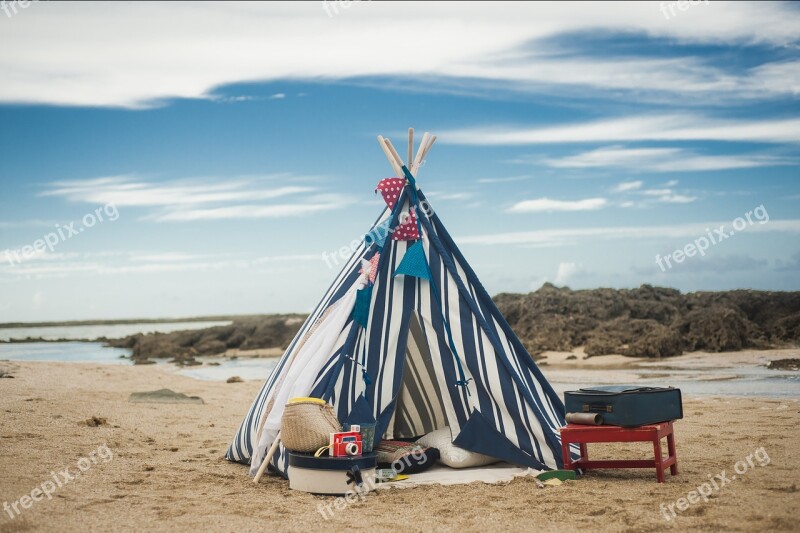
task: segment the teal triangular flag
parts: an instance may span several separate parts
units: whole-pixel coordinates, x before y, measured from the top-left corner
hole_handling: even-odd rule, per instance
[[[408,248],[403,258],[394,273],[394,276],[403,275],[412,276],[430,280],[431,276],[423,246],[421,241],[418,241]]]
[[[353,311],[353,320],[366,329],[368,321],[371,300],[372,286],[357,290],[356,299]]]
[[[386,239],[390,232],[391,218],[389,218],[372,228],[365,236],[366,245],[369,246],[374,243],[380,248],[383,248]]]

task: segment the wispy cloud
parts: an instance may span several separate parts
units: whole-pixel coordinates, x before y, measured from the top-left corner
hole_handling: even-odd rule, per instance
[[[614,192],[625,192],[630,191],[637,190],[641,188],[643,184],[643,182],[639,180],[635,181],[625,182],[618,183],[614,188]]]
[[[580,273],[582,269],[581,265],[574,262],[568,262],[560,262],[558,266],[556,274],[553,283],[557,285],[564,285],[574,278],[576,274]]]
[[[556,211],[585,211],[601,209],[607,205],[608,201],[604,198],[591,198],[579,200],[557,200],[546,198],[542,198],[522,201],[515,204],[508,209],[508,212],[517,213],[549,212]]]
[[[635,202],[631,202],[624,207],[629,207],[633,205],[640,207],[645,207],[653,203],[665,203],[682,204],[691,203],[697,200],[697,196],[690,195],[677,192],[673,187],[678,184],[678,180],[671,180],[662,188],[657,188],[628,191],[627,192],[645,197],[643,200],[639,200]]]
[[[531,179],[531,176],[525,175],[516,176],[493,178],[481,178],[476,180],[477,183],[486,184],[504,183],[515,182],[523,181]]]
[[[558,246],[586,239],[598,240],[684,238],[693,238],[707,234],[710,229],[729,224],[730,222],[710,221],[706,222],[655,226],[593,227],[496,233],[480,235],[465,236],[458,239],[458,243],[482,245],[547,245]],[[767,233],[771,232],[800,234],[800,219],[791,219],[787,220],[770,220],[768,224],[756,224],[747,227],[747,233]]]
[[[118,207],[154,208],[143,216],[143,220],[162,222],[179,222],[205,220],[271,218],[293,217],[341,208],[352,202],[340,194],[323,194],[317,187],[281,184],[299,179],[288,175],[274,175],[269,176],[226,179],[198,178],[157,182],[134,176],[115,176],[81,180],[54,182],[41,195],[62,197],[71,201],[98,204],[112,203]],[[296,197],[297,201],[277,203],[268,202],[290,196]]]
[[[691,196],[678,194],[674,194],[670,192],[670,193],[659,196],[658,199],[659,202],[668,203],[679,203],[681,204],[694,202],[698,198],[695,196]]]
[[[286,176],[270,176],[261,178],[205,179],[198,178],[163,182],[151,182],[132,176],[113,176],[93,179],[55,182],[50,185],[50,189],[42,193],[43,196],[60,196],[75,201],[97,204],[113,203],[119,207],[126,206],[171,206],[208,204],[225,202],[262,200],[279,198],[285,196],[313,192],[315,188],[306,186],[275,186],[274,182]]]
[[[620,117],[573,124],[550,126],[496,126],[472,127],[441,132],[440,137],[444,143],[467,145],[515,145],[625,141],[740,141],[774,143],[800,143],[800,119],[739,119],[719,119],[706,116],[686,114],[666,114],[660,115]],[[641,157],[641,152],[632,154],[624,153],[611,154],[621,158]],[[649,151],[644,154],[652,156],[660,153]]]
[[[23,263],[12,265],[5,261],[0,261],[0,281],[12,281],[16,279],[33,279],[61,278],[84,275],[100,275],[104,276],[138,274],[153,274],[173,272],[230,272],[249,269],[263,269],[271,265],[290,264],[317,264],[320,258],[319,254],[291,254],[254,257],[248,254],[199,254],[180,252],[122,252],[96,252],[63,254],[57,253],[48,253],[39,255]]]
[[[0,221],[0,229],[14,229],[30,227],[53,227],[57,222],[38,219],[27,219],[25,220],[21,220],[15,221],[11,220],[7,221]]]
[[[169,252],[165,253],[139,254],[131,254],[130,261],[157,262],[176,262],[189,261],[208,258],[210,254],[195,254],[176,252]]]
[[[476,195],[474,193],[465,191],[459,192],[453,192],[437,191],[436,190],[432,191],[426,192],[426,197],[430,198],[437,201],[461,201],[468,200],[474,197]]]
[[[783,46],[800,38],[800,15],[791,5],[780,3],[709,3],[691,12],[682,13],[680,22],[665,20],[654,3],[582,3],[578,17],[573,5],[556,3],[465,3],[456,10],[446,3],[428,2],[408,5],[379,2],[363,5],[356,17],[338,17],[333,25],[318,4],[208,4],[187,6],[169,3],[48,5],[34,16],[18,17],[0,33],[0,46],[6,49],[23,42],[14,53],[0,57],[0,70],[13,73],[0,87],[0,101],[70,105],[148,107],[173,98],[209,98],[218,87],[239,82],[297,79],[353,79],[371,76],[429,78],[425,85],[433,89],[468,78],[525,91],[558,91],[567,88],[604,90],[619,97],[634,91],[640,99],[649,91],[720,98],[797,94],[798,61],[779,61],[746,68],[707,61],[702,55],[622,57],[597,57],[588,51],[567,52],[550,42],[554,37],[579,34],[623,34],[688,43]],[[402,34],[406,46],[363,46],[381,35]],[[187,9],[191,9],[192,24],[185,24]],[[292,60],[276,51],[292,50]],[[114,27],[113,39],[108,37],[108,27]],[[144,47],[142,37],[145,27],[147,38]]]
[[[305,203],[262,205],[243,205],[196,209],[183,209],[171,210],[161,213],[149,215],[144,219],[160,222],[187,222],[205,220],[240,219],[278,218],[295,217],[343,208],[351,203],[344,198],[339,201],[330,201],[322,203]]]
[[[622,169],[632,172],[649,172],[705,171],[774,166],[797,164],[794,160],[762,154],[710,155],[698,155],[688,150],[680,148],[628,148],[620,146],[610,146],[596,149],[556,159],[545,159],[541,162],[550,167],[575,169],[588,168],[611,168]]]

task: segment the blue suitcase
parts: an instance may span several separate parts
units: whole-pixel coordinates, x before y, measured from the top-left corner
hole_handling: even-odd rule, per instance
[[[676,388],[644,387],[632,385],[614,385],[612,386],[601,386],[565,392],[565,405],[567,413],[600,413],[603,418],[603,424],[627,427],[633,427],[683,418],[681,391]]]

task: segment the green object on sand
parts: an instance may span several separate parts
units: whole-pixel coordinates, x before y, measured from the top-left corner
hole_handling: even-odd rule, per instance
[[[562,481],[578,479],[575,470],[551,470],[540,473],[535,477],[541,481],[545,481],[553,478],[558,479]]]
[[[182,393],[178,393],[169,389],[160,389],[160,390],[148,392],[135,392],[130,394],[128,401],[134,403],[185,403],[204,404],[204,402],[199,396],[188,396]]]

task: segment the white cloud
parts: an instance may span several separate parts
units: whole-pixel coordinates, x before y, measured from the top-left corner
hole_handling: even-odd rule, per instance
[[[496,178],[484,178],[476,179],[477,183],[487,184],[502,183],[514,182],[523,181],[531,179],[531,176],[524,175],[520,176],[515,176]]]
[[[190,179],[155,182],[131,176],[117,176],[50,183],[50,189],[42,193],[43,196],[60,196],[72,201],[96,204],[114,204],[118,209],[122,207],[157,208],[141,218],[158,222],[177,222],[205,220],[271,218],[293,217],[341,208],[353,202],[340,194],[319,194],[316,187],[280,184],[303,179],[281,174],[272,176],[235,178]],[[298,196],[298,201],[279,203],[259,203],[283,198],[288,196]]]
[[[637,191],[635,192],[648,198],[645,201],[638,204],[640,206],[645,206],[652,202],[669,203],[690,203],[696,201],[697,197],[684,194],[678,194],[671,188],[661,188],[659,189],[649,189]],[[677,181],[673,180],[668,183],[677,183]]]
[[[798,164],[790,159],[760,154],[744,154],[709,156],[697,155],[688,150],[677,148],[627,148],[619,146],[604,147],[557,159],[544,159],[543,164],[555,168],[615,168],[628,170],[634,172],[650,171],[657,172],[704,171]]]
[[[694,238],[708,234],[709,229],[729,226],[730,221],[711,221],[707,222],[654,226],[593,227],[496,233],[461,237],[455,240],[460,244],[493,245],[549,245],[556,246],[582,239],[603,240],[677,238]],[[744,233],[766,233],[770,232],[800,234],[800,219],[790,219],[788,220],[771,220],[767,223],[748,225]]]
[[[615,192],[626,192],[640,189],[644,183],[641,181],[632,181],[630,182],[622,182],[617,185],[614,189]]]
[[[179,252],[124,252],[97,252],[62,254],[47,254],[39,259],[49,259],[44,263],[23,263],[11,265],[6,262],[0,262],[0,282],[31,278],[35,279],[62,278],[85,275],[119,275],[203,271],[236,271],[250,269],[262,269],[269,266],[287,263],[304,264],[313,264],[321,262],[321,256],[317,254],[294,254],[254,257],[246,257],[247,254],[198,254]]]
[[[186,222],[204,220],[239,219],[280,218],[295,217],[343,208],[349,203],[343,199],[339,201],[320,203],[306,203],[263,205],[239,205],[235,206],[195,209],[186,209],[172,210],[158,214],[150,215],[145,219],[161,222]]]
[[[270,96],[269,99],[284,99],[286,96],[286,94],[282,93],[277,93]]]
[[[425,192],[426,197],[433,199],[437,201],[462,201],[470,199],[474,197],[474,194],[470,192],[453,192],[435,191]]]
[[[698,197],[676,194],[669,193],[659,197],[658,201],[666,203],[690,203],[695,201]]]
[[[38,3],[36,9],[17,16],[0,32],[0,48],[15,52],[0,56],[0,69],[6,74],[0,89],[0,101],[74,105],[144,107],[172,97],[209,98],[219,86],[240,82],[294,79],[341,79],[371,76],[427,77],[426,86],[434,88],[438,81],[468,78],[527,91],[545,88],[586,87],[618,91],[666,91],[672,94],[759,97],[797,94],[800,61],[784,61],[758,65],[743,73],[710,63],[702,56],[601,58],[576,56],[547,40],[580,32],[637,34],[682,43],[783,46],[800,38],[800,13],[787,3],[710,3],[681,14],[680,21],[665,20],[656,3],[584,3],[577,11],[574,5],[561,3],[465,3],[454,10],[448,2],[402,3],[362,2],[357,9],[332,19],[322,10],[322,3],[70,3]],[[402,40],[386,42],[385,35],[404,35]]]
[[[555,200],[547,198],[540,198],[538,199],[521,201],[515,204],[508,209],[509,212],[518,213],[544,212],[559,211],[583,211],[600,209],[606,206],[608,202],[603,198],[593,198],[571,201]]]
[[[579,265],[573,262],[561,262],[558,266],[556,276],[554,280],[554,285],[564,285],[568,283],[580,269]]]
[[[25,219],[27,220],[9,221],[0,221],[0,229],[12,229],[30,227],[52,227],[57,223],[54,221],[50,221],[38,219]]]
[[[206,204],[248,200],[246,201],[273,199],[289,195],[312,192],[314,188],[306,186],[280,186],[264,187],[276,177],[220,179],[193,179],[169,181],[159,183],[147,181],[130,176],[115,176],[109,177],[71,181],[55,182],[50,184],[51,189],[41,194],[45,196],[61,196],[70,200],[96,204],[112,203],[118,207],[129,206],[172,206]]]
[[[441,132],[440,137],[444,143],[468,145],[513,145],[623,141],[743,141],[773,143],[800,143],[800,119],[742,119],[738,120],[709,118],[705,116],[685,114],[667,114],[669,115],[633,116],[564,125],[527,127],[521,126],[497,126],[473,127]],[[634,154],[618,153],[610,155],[629,160],[635,155],[642,156],[641,150],[650,150],[646,155],[658,154],[657,149],[635,149]],[[596,153],[593,159],[599,160]]]
[[[177,252],[168,252],[166,253],[142,254],[135,254],[130,257],[130,261],[159,262],[177,262],[195,260],[210,257],[205,254],[193,254]]]
[[[640,194],[647,196],[662,196],[671,194],[672,190],[670,189],[649,189],[641,191],[640,190]]]

